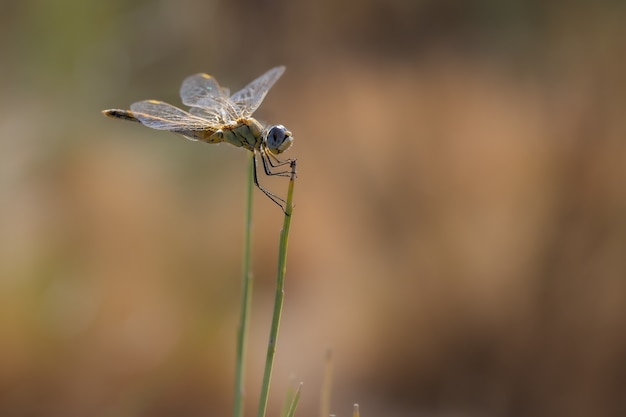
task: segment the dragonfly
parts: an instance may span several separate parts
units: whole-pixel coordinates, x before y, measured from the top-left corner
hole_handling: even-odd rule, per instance
[[[272,193],[260,185],[257,172],[258,168],[257,156],[261,159],[265,174],[269,176],[290,176],[294,174],[280,167],[288,165],[294,170],[295,159],[280,160],[277,156],[290,148],[293,142],[293,134],[282,125],[264,125],[251,116],[260,105],[268,92],[285,71],[285,66],[279,66],[269,70],[237,92],[231,95],[229,89],[221,86],[214,77],[204,73],[194,74],[184,80],[180,89],[180,96],[184,105],[190,107],[187,111],[159,100],[147,100],[131,103],[130,110],[110,109],[101,111],[104,115],[113,118],[137,122],[152,129],[169,131],[182,136],[189,140],[210,143],[227,143],[247,150],[253,153],[254,184],[268,197],[285,211],[285,200]]]

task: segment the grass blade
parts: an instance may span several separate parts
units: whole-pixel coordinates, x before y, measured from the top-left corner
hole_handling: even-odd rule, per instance
[[[286,417],[293,417],[295,414],[296,409],[299,401],[301,390],[303,384],[301,383],[300,383],[292,399],[291,404],[287,412]]]
[[[293,208],[292,199],[296,173],[296,161],[294,159],[291,164],[291,175],[288,187],[288,191],[286,200],[283,227],[280,236],[276,289],[274,307],[272,321],[269,338],[265,368],[257,417],[265,417],[269,393],[271,377],[273,366],[284,298],[284,283],[286,271],[286,263],[288,239]]]
[[[330,403],[332,387],[333,371],[333,367],[332,350],[329,348],[326,352],[325,358],[324,375],[321,393],[320,406],[320,417],[328,417],[330,414]]]
[[[244,249],[242,265],[242,292],[240,321],[237,336],[236,359],[234,398],[234,417],[243,417],[245,402],[245,358],[247,341],[248,327],[252,298],[253,278],[251,266],[252,220],[254,185],[254,153],[250,152],[249,162],[248,179],[246,191],[246,204],[244,238]]]

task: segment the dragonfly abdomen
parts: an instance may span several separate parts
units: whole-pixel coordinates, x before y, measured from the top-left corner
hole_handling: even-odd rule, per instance
[[[108,117],[121,119],[130,121],[139,122],[140,122],[135,116],[132,111],[127,110],[115,109],[110,109],[108,110],[103,110],[102,113],[106,116]]]

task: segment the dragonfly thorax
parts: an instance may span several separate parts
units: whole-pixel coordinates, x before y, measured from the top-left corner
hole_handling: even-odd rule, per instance
[[[292,133],[286,129],[283,125],[275,125],[270,127],[265,138],[267,148],[271,153],[275,154],[279,154],[287,150],[292,145],[293,139]]]
[[[259,148],[263,139],[263,127],[258,121],[252,118],[242,118],[235,122],[225,125],[220,129],[214,132],[209,139],[209,142],[225,142],[238,147],[242,147],[248,150],[253,151]]]

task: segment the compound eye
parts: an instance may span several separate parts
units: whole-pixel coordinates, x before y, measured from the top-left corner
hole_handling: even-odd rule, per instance
[[[291,146],[293,139],[291,132],[287,130],[284,126],[280,125],[276,125],[271,127],[268,133],[267,138],[267,147],[269,151],[275,154],[279,154],[285,151]]]

